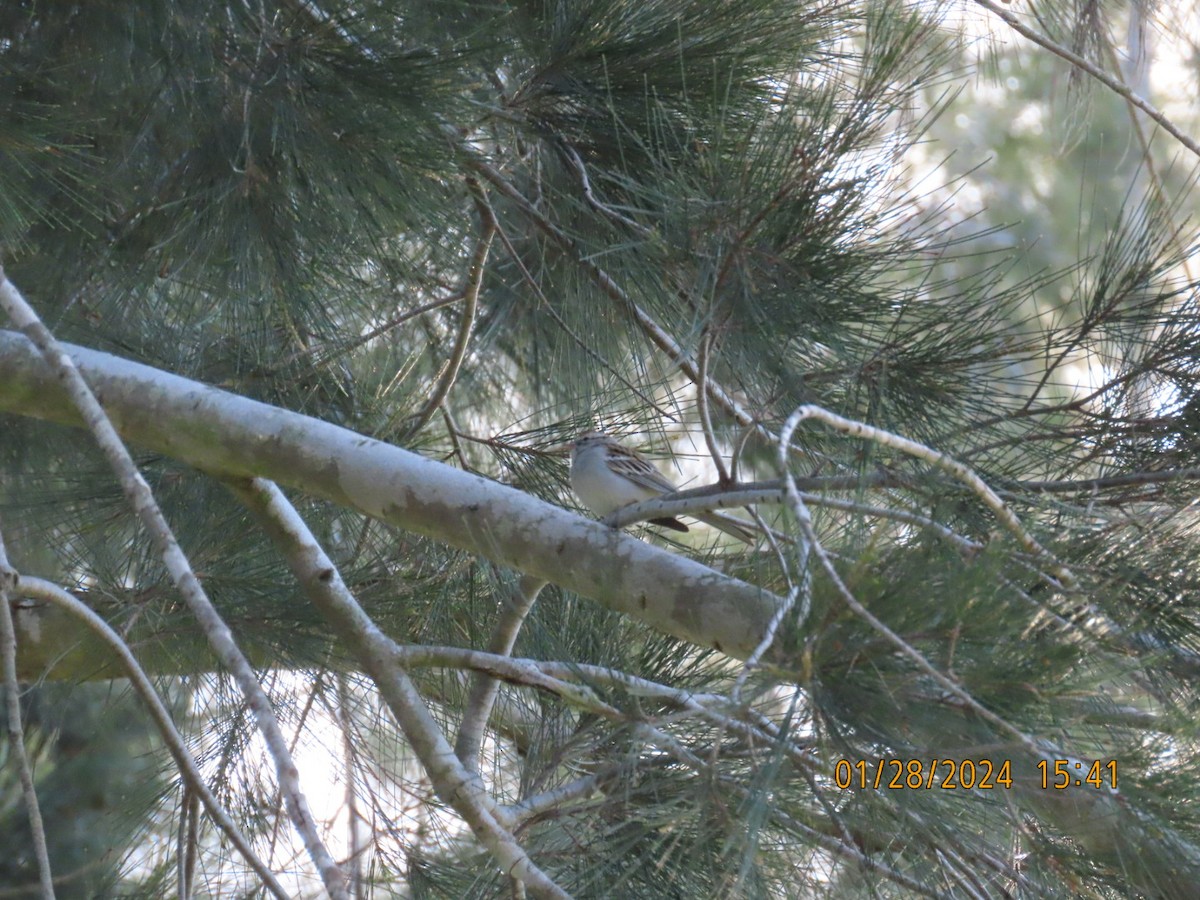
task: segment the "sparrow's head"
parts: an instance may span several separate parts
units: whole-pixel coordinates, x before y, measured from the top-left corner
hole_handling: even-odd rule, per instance
[[[597,431],[589,431],[581,434],[572,442],[571,446],[583,446],[600,443],[605,443],[612,439],[604,433]]]
[[[580,453],[592,447],[601,446],[611,441],[609,437],[602,432],[594,431],[581,433],[570,445],[573,460]]]

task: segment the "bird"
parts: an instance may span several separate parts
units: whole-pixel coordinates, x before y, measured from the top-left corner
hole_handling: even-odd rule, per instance
[[[654,498],[676,490],[676,486],[659,472],[656,467],[636,451],[623,445],[610,435],[592,430],[581,435],[571,443],[571,462],[570,479],[574,493],[595,514],[602,517],[630,504]],[[754,543],[754,535],[741,526],[707,512],[696,512],[695,518],[747,543]],[[687,532],[690,528],[676,518],[654,518],[650,523],[676,531]]]

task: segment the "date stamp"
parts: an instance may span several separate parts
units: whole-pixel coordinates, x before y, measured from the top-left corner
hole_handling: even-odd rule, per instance
[[[1011,789],[1014,782],[1012,761],[1008,759],[913,759],[885,758],[852,760],[843,758],[836,762],[833,773],[835,786],[842,790],[902,790],[978,790]],[[1117,789],[1117,760],[1097,760],[1089,762],[1069,759],[1041,760],[1035,764],[1042,790],[1063,790],[1070,788]]]
[[[919,759],[879,758],[874,760],[838,760],[834,767],[834,783],[840,789],[897,789],[989,790],[998,787],[1012,788],[1011,760],[1002,760],[998,764],[988,759]]]

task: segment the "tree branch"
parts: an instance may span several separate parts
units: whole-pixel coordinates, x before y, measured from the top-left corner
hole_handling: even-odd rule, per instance
[[[723,488],[717,484],[666,494],[660,497],[627,505],[601,520],[614,528],[622,528],[637,522],[698,512],[760,504],[782,504],[787,502],[786,485],[783,479],[742,484],[732,488]],[[819,494],[801,491],[799,496],[809,505],[826,507],[873,517],[890,519],[933,531],[966,552],[978,552],[984,545],[963,537],[935,520],[906,510],[881,507]]]
[[[808,546],[847,607],[908,658],[943,689],[981,717],[1003,732],[1011,735],[1034,754],[1041,753],[1033,739],[1002,717],[983,705],[955,681],[935,667],[927,658],[863,605],[848,587],[820,542],[806,506],[796,490],[789,484],[788,501]],[[798,407],[782,428],[779,455],[780,466],[787,472],[787,448],[799,423],[810,416],[816,416],[824,420],[857,425],[811,405]],[[856,429],[845,429],[856,435],[864,434]]]
[[[127,449],[75,363],[0,269],[0,305],[37,347],[68,396],[71,405],[79,412],[122,484],[124,494],[145,527],[174,582],[223,665],[231,672],[253,713],[275,766],[280,789],[285,797],[290,817],[333,900],[348,900],[343,875],[321,839],[299,783],[299,775],[269,701],[254,672],[203,589]]]
[[[499,689],[499,682],[494,678],[476,671],[473,678],[455,746],[455,753],[466,768],[477,775],[480,770],[480,754],[485,727]],[[510,656],[521,627],[547,581],[523,575],[514,589],[506,590],[507,595],[501,604],[500,611],[487,646],[487,652],[503,656]]]
[[[131,685],[145,705],[177,767],[186,786],[204,805],[208,813],[272,894],[284,900],[290,896],[265,864],[258,858],[250,842],[240,831],[220,802],[208,787],[184,740],[175,727],[170,714],[147,675],[123,638],[86,604],[51,582],[26,576],[19,579],[19,595],[53,604],[80,620],[114,653]]]
[[[731,478],[718,447],[709,411],[708,400],[708,371],[712,339],[711,331],[706,327],[700,337],[698,369],[697,396],[697,405],[701,427],[708,450],[718,474],[718,483],[724,485],[730,482]]]
[[[406,432],[410,436],[418,433],[429,421],[448,396],[467,353],[477,311],[479,295],[486,269],[486,263],[493,238],[496,232],[496,220],[489,204],[485,202],[477,182],[472,177],[470,186],[482,223],[482,227],[470,265],[467,285],[463,295],[465,300],[455,345],[434,391],[422,409],[407,427]]]
[[[857,421],[844,418],[815,405],[807,404],[798,408],[789,420],[799,422],[812,417],[852,437],[860,437],[896,449],[928,462],[967,485],[996,516],[1026,550],[1049,563],[1054,574],[1069,590],[1079,585],[1073,573],[1063,564],[1028,531],[1004,501],[973,470],[943,453],[912,440]]]
[[[1086,59],[1026,26],[1012,13],[989,0],[973,0],[976,4],[995,14],[1021,35],[1080,69],[1141,110],[1194,154],[1200,157],[1200,145],[1180,130],[1164,115],[1120,80],[1112,76]]]
[[[16,763],[38,871],[40,888],[44,900],[54,900],[55,894],[43,822],[32,772],[25,744],[20,701],[20,688],[17,673],[17,640],[10,602],[10,591],[15,592],[19,582],[17,572],[9,566],[2,529],[0,532],[0,664],[2,668],[6,726],[9,746]]]
[[[676,637],[741,658],[753,651],[779,602],[770,592],[719,573],[701,563],[658,548],[525,493],[339,427],[84,348],[66,346],[101,394],[119,427],[130,440],[216,475],[266,477],[472,553],[596,600]],[[0,331],[0,409],[77,426],[80,420],[53,374],[25,338]]]
[[[437,795],[459,813],[506,873],[524,883],[535,896],[565,900],[569,897],[549,876],[534,864],[508,828],[506,816],[459,761],[412,682],[391,653],[395,643],[378,628],[353,597],[336,568],[278,487],[262,479],[228,483],[259,521],[289,565],[307,596],[335,629],[375,683],[429,777]]]

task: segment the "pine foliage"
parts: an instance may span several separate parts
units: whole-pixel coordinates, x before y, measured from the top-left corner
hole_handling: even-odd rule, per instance
[[[705,366],[714,435],[745,481],[781,478],[776,437],[797,407],[808,403],[952,457],[993,488],[1044,553],[1021,541],[961,478],[892,442],[846,435],[811,418],[795,429],[786,467],[811,498],[812,535],[796,503],[759,508],[786,540],[746,548],[636,533],[794,601],[757,666],[681,641],[552,584],[538,597],[511,655],[548,664],[587,691],[587,701],[505,683],[484,744],[483,784],[503,804],[553,797],[515,830],[522,848],[565,892],[577,897],[1186,897],[1200,880],[1199,755],[1196,740],[1200,557],[1194,510],[1200,409],[1200,314],[1183,214],[1194,185],[1173,170],[1157,193],[1090,144],[1089,114],[1119,123],[1119,107],[1070,95],[1081,136],[1062,156],[1102,170],[1050,178],[1078,196],[1068,234],[1035,241],[1007,204],[964,221],[947,192],[913,177],[914,156],[943,153],[968,62],[940,7],[889,0],[535,0],[505,4],[449,0],[167,0],[132,5],[11,0],[0,7],[0,247],[4,269],[59,337],[327,421],[575,508],[560,445],[596,426],[708,473],[696,384]],[[324,754],[356,788],[362,896],[481,898],[508,895],[514,883],[441,800],[359,664],[306,599],[270,540],[221,481],[167,456],[140,451],[139,462],[194,565],[310,761]],[[161,677],[206,774],[266,856],[300,868],[278,844],[286,828],[245,704],[189,634],[190,618],[85,433],[0,410],[0,522],[15,568],[80,590]],[[171,889],[179,778],[164,750],[133,726],[123,689],[49,683],[26,686],[27,727],[65,896],[156,896]],[[483,648],[522,574],[330,502],[292,497],[364,609],[397,642],[431,648],[433,663],[410,672],[451,741],[468,702],[468,671],[438,648]],[[113,778],[142,781],[99,826],[68,802],[95,768],[73,775],[69,729],[41,710],[65,702],[121,712],[92,723],[82,754],[97,766],[126,752]],[[0,774],[5,885],[35,884],[16,775]],[[214,832],[203,833],[199,864],[214,896],[244,895],[254,881]],[[965,761],[1009,762],[1014,786],[967,786]],[[950,190],[967,185],[983,154],[932,168]],[[920,786],[894,785],[888,760],[918,761]],[[998,177],[1017,195],[1022,168],[1001,148]],[[1065,791],[1053,789],[1058,759],[1084,762]],[[1008,126],[979,110],[977,138]]]

